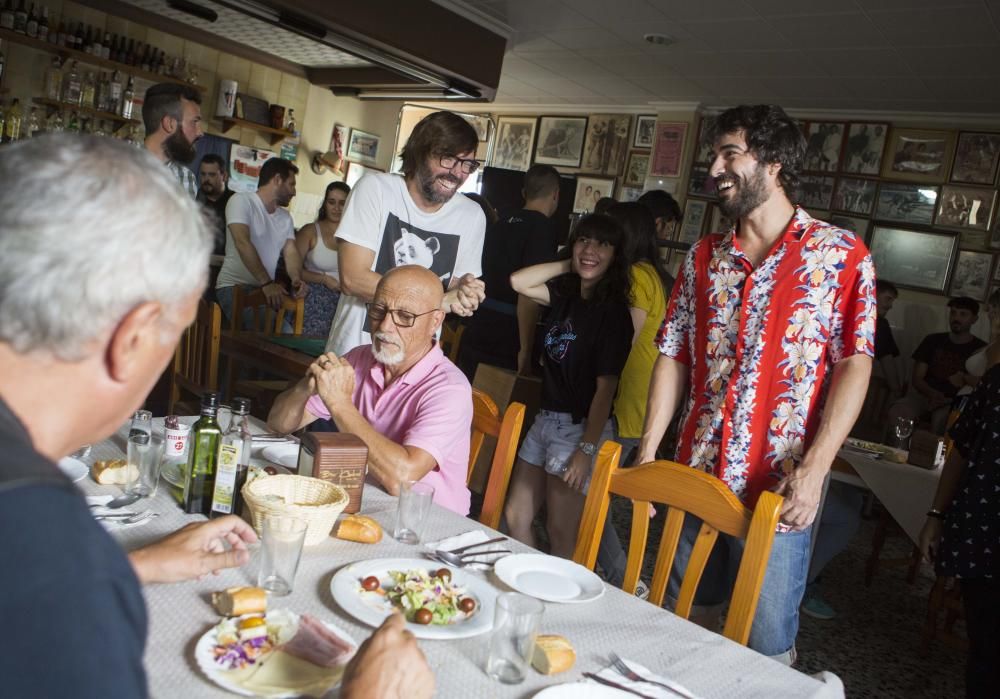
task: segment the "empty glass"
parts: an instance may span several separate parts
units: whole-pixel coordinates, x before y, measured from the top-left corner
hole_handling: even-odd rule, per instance
[[[901,449],[906,450],[909,448],[909,440],[913,433],[914,429],[914,420],[906,417],[897,417],[894,426],[894,433],[896,440],[896,446]]]
[[[159,479],[163,443],[152,439],[152,412],[145,410],[139,410],[134,413],[127,441],[127,457],[126,482],[123,487],[125,493],[149,498],[155,494]]]
[[[433,486],[417,481],[400,481],[397,516],[393,535],[399,542],[412,545],[420,543],[422,526],[432,503],[434,492]]]
[[[307,525],[305,520],[293,517],[272,515],[265,517],[262,528],[262,538],[260,552],[260,564],[257,586],[269,591],[276,596],[285,596],[292,592],[294,580],[301,556]]]
[[[497,596],[494,626],[492,632],[486,671],[491,678],[505,684],[517,684],[525,679],[533,650],[536,634],[544,609],[543,603],[537,599],[518,593],[505,593]]]

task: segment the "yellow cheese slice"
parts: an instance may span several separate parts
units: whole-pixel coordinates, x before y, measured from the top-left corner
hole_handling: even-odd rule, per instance
[[[344,667],[325,668],[288,654],[278,649],[269,655],[256,669],[253,673],[237,681],[240,686],[256,694],[267,697],[293,692],[300,694],[320,696],[341,680]]]

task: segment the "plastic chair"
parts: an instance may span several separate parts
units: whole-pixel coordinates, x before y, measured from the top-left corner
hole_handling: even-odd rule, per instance
[[[293,313],[292,327],[294,335],[301,335],[304,321],[304,299],[282,295],[282,306],[277,312],[269,306],[264,292],[260,289],[245,291],[237,285],[234,290],[233,309],[230,328],[233,333],[254,332],[266,335],[281,334],[286,314]],[[241,322],[245,309],[250,311],[253,320],[250,328],[244,329]]]
[[[201,299],[199,303],[195,322],[185,330],[175,351],[170,397],[168,401],[168,414],[174,414],[183,394],[194,396],[194,401],[191,405],[185,404],[184,414],[197,414],[200,397],[205,393],[218,390],[219,355],[222,313],[218,304]]]
[[[525,413],[525,405],[518,402],[510,402],[501,420],[496,404],[488,395],[474,388],[472,392],[474,410],[469,465],[467,475],[467,485],[471,478],[473,469],[487,435],[496,437],[497,441],[490,467],[490,471],[479,521],[484,524],[495,529],[499,526]]]
[[[617,442],[607,441],[600,448],[581,520],[574,560],[590,569],[594,567],[609,505],[609,492],[632,499],[633,512],[628,556],[623,591],[634,593],[645,554],[649,526],[648,505],[655,502],[667,505],[667,516],[657,555],[649,600],[658,606],[662,605],[686,512],[703,520],[682,581],[675,613],[685,619],[689,617],[697,587],[719,532],[744,539],[746,544],[731,599],[723,635],[738,643],[746,645],[759,598],[783,499],[770,491],[762,493],[753,512],[747,509],[722,481],[699,470],[674,462],[661,460],[619,471],[621,448]]]

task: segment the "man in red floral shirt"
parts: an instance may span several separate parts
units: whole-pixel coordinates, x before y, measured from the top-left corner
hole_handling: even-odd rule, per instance
[[[875,271],[866,247],[853,233],[814,219],[792,202],[806,144],[797,125],[778,106],[738,106],[719,115],[705,132],[714,154],[710,172],[716,182],[722,214],[738,223],[731,230],[710,235],[695,244],[684,260],[656,343],[661,353],[653,369],[645,427],[637,462],[649,462],[683,398],[676,460],[717,476],[751,509],[763,490],[774,490],[786,498],[749,641],[750,648],[791,664],[799,610],[808,572],[811,531],[826,474],[860,410],[870,376],[875,330]],[[742,550],[742,541],[720,535],[695,598],[696,606],[716,609],[729,597]],[[669,591],[673,599],[701,521],[688,514]]]

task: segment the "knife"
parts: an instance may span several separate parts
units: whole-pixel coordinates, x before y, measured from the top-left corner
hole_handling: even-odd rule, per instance
[[[594,673],[584,672],[583,676],[604,685],[609,686],[645,699],[657,699],[638,691],[602,677]]]

